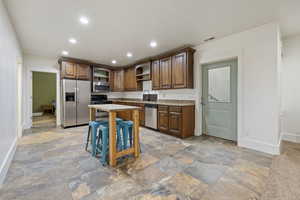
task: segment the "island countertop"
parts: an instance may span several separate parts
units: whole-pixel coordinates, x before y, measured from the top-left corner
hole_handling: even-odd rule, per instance
[[[138,110],[142,108],[135,106],[131,106],[115,104],[96,104],[94,105],[88,105],[89,108],[92,108],[107,112],[116,111],[117,113],[117,111],[134,110]]]

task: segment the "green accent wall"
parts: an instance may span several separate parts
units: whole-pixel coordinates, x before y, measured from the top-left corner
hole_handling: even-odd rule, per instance
[[[33,113],[38,112],[42,112],[42,110],[41,106],[44,105],[50,104],[54,101],[56,100],[56,74],[54,73],[37,72],[33,72],[33,78],[32,76],[33,84]]]

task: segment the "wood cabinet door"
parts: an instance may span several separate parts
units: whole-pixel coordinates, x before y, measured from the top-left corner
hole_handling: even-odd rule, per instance
[[[155,60],[157,61],[153,61],[152,64],[151,71],[152,87],[153,90],[158,90],[160,87],[160,64],[159,60]]]
[[[187,86],[187,69],[186,52],[183,52],[172,57],[172,88],[186,88]]]
[[[130,73],[129,69],[125,69],[124,72],[124,90],[126,91],[130,90]]]
[[[168,106],[163,106],[159,105],[158,108],[158,129],[163,132],[167,133],[169,129],[169,119]]]
[[[124,70],[116,70],[118,71],[114,71],[113,86],[113,91],[123,91],[124,89]]]
[[[136,91],[137,89],[136,75],[135,71],[135,67],[131,67],[127,69],[124,72],[124,87],[126,91]]]
[[[131,87],[133,91],[139,90],[138,89],[136,77],[136,72],[135,67],[131,67],[130,70],[131,83],[130,81],[131,85]]]
[[[77,64],[76,73],[76,78],[82,80],[90,80],[91,78],[91,74],[90,67],[89,65],[81,64]]]
[[[123,91],[124,89],[124,70],[119,70],[117,74],[117,87],[118,91]]]
[[[75,79],[76,77],[76,65],[78,64],[67,62],[63,62],[62,65],[62,78],[70,78]]]
[[[182,134],[182,117],[181,113],[175,112],[169,112],[169,133],[175,136],[181,136]]]
[[[172,62],[171,57],[169,57],[160,60],[160,89],[167,89],[171,88],[172,80]]]

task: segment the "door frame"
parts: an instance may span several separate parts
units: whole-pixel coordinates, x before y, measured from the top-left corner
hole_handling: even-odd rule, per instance
[[[23,62],[21,58],[17,58],[17,128],[18,138],[22,137],[23,127],[23,112],[24,108],[22,104],[23,98],[23,94],[24,94],[22,90],[23,76],[23,70],[24,70],[23,66]]]
[[[58,71],[54,71],[45,69],[31,69],[29,72],[29,111],[29,118],[30,128],[32,128],[32,117],[33,111],[32,113],[33,105],[33,98],[32,100],[33,94],[33,81],[32,76],[33,78],[33,72],[37,72],[52,73],[56,74],[56,126],[60,126],[61,122],[61,117],[60,112],[61,114],[60,96],[60,74]]]
[[[206,129],[205,118],[205,107],[204,109],[205,104],[202,101],[204,101],[204,97],[203,97],[205,89],[203,88],[209,86],[208,83],[206,85],[204,82],[205,77],[203,72],[205,67],[208,67],[209,69],[213,69],[225,67],[232,64],[234,65],[230,67],[230,86],[234,81],[236,85],[237,83],[236,87],[230,88],[230,93],[231,103],[235,104],[233,109],[232,110],[233,114],[232,116],[234,121],[235,127],[234,125],[234,130],[236,134],[236,140],[231,140],[237,142],[238,138],[238,111],[237,113],[238,105],[238,59],[236,58],[230,58],[232,59],[221,60],[223,61],[212,62],[204,64],[201,65],[201,72],[202,70],[201,77],[201,89],[202,93],[201,98],[201,105],[202,113],[201,112],[202,121],[201,134],[205,134],[203,130],[205,126]],[[235,77],[231,77],[234,73]],[[208,81],[208,77],[206,77],[207,82]],[[208,66],[208,65],[212,65],[213,66]],[[235,94],[234,95],[234,96],[231,95]],[[236,71],[231,71],[234,70]]]
[[[237,143],[239,147],[241,142],[242,142],[243,138],[247,136],[247,133],[243,133],[243,129],[244,125],[243,124],[244,120],[243,115],[243,109],[242,105],[243,99],[242,91],[243,85],[243,49],[236,49],[234,50],[221,53],[216,53],[209,55],[204,59],[201,55],[199,55],[199,59],[200,77],[202,77],[202,65],[208,64],[225,61],[235,59],[237,59],[237,71],[238,69],[237,78],[237,130]],[[198,121],[200,124],[198,128],[202,135],[202,113],[203,113],[201,101],[202,95],[202,81],[199,81],[199,84],[200,94],[198,98],[199,106],[200,113],[198,117]]]

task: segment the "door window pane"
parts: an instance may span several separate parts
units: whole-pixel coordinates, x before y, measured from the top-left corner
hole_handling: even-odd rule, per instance
[[[230,66],[226,66],[226,67],[210,69],[208,71],[208,101],[211,102],[230,102]]]

